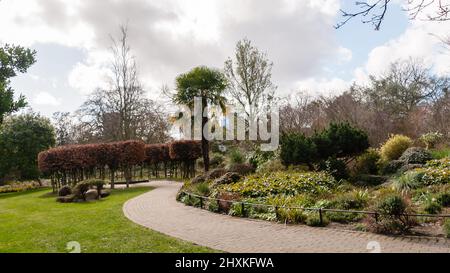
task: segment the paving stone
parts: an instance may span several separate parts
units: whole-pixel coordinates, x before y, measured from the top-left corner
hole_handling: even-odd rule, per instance
[[[314,228],[302,225],[284,225],[271,222],[232,217],[213,213],[184,205],[176,201],[175,197],[182,184],[168,181],[149,182],[154,189],[125,203],[123,209],[125,216],[136,223],[156,231],[187,241],[219,250],[236,253],[243,252],[269,253],[273,252],[320,253],[338,252],[355,253],[367,253],[373,251],[367,247],[369,242],[375,241],[379,243],[383,252],[393,252],[397,253],[404,252],[445,252],[450,253],[450,242],[444,238],[433,241],[422,238],[399,238],[355,231],[350,231],[325,228]]]

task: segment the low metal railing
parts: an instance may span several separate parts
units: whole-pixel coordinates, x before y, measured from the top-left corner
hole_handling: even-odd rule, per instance
[[[204,201],[206,200],[220,202],[224,202],[230,204],[241,204],[242,214],[245,216],[246,206],[255,207],[262,207],[273,208],[278,219],[278,209],[291,209],[307,211],[315,211],[319,214],[320,224],[322,225],[324,221],[323,219],[324,213],[329,212],[341,213],[356,214],[370,215],[374,217],[376,222],[378,222],[379,217],[381,214],[377,212],[371,211],[347,210],[337,209],[315,208],[295,207],[283,206],[279,206],[267,204],[259,203],[253,203],[231,200],[226,200],[203,196],[183,191],[181,193],[186,194],[189,198],[194,197],[200,199],[200,208],[204,210]],[[450,214],[402,214],[397,216],[413,217],[436,218],[450,218]]]

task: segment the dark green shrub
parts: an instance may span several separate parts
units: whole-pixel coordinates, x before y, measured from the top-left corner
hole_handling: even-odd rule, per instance
[[[324,215],[322,215],[322,222],[320,219],[320,215],[317,213],[310,213],[307,218],[306,223],[308,226],[315,227],[324,227],[328,225],[329,225],[330,222],[328,218]]]
[[[301,134],[293,133],[282,135],[280,145],[281,145],[280,156],[282,162],[285,166],[306,164],[311,165],[317,158],[317,153],[316,146],[311,139]]]
[[[407,164],[424,164],[429,161],[433,159],[432,154],[428,151],[422,148],[418,147],[411,147],[406,150],[399,159],[399,160],[403,161]]]
[[[11,181],[16,180],[10,178],[15,178],[19,180],[34,179],[38,179],[41,173],[38,168],[38,154],[42,151],[54,146],[55,142],[55,136],[54,129],[49,119],[34,113],[26,113],[28,114],[16,115],[7,117],[1,125],[0,136],[0,180]],[[0,79],[0,108],[3,114],[3,109],[8,106],[4,104],[5,94],[2,89],[2,79]],[[0,63],[0,75],[4,71],[5,67]]]
[[[63,186],[58,192],[58,196],[64,197],[65,196],[72,194],[72,189],[68,186]]]
[[[396,195],[392,195],[384,198],[378,203],[375,209],[379,216],[377,222],[373,221],[369,228],[377,233],[399,234],[407,232],[415,225],[415,222],[409,217],[405,215],[409,212],[409,208],[407,202],[400,196]]]
[[[450,205],[450,193],[444,193],[440,194],[437,198],[437,202],[442,206],[445,207],[449,207]]]
[[[334,158],[329,158],[329,159],[320,163],[319,162],[318,169],[320,171],[324,171],[328,173],[333,176],[336,180],[347,179],[349,178],[349,173],[345,162],[341,160]]]
[[[240,164],[244,163],[245,159],[241,152],[237,149],[232,149],[230,152],[229,157],[231,165],[232,164]]]
[[[442,212],[442,207],[438,202],[430,201],[425,204],[424,211],[428,214],[438,214]]]
[[[248,162],[255,168],[258,168],[263,164],[274,158],[275,154],[274,152],[270,151],[261,151],[259,148],[251,154],[248,158]]]
[[[306,164],[310,166],[315,162],[333,157],[338,158],[355,156],[366,150],[369,146],[368,137],[366,133],[361,130],[351,126],[349,123],[332,123],[327,129],[309,138],[301,134],[296,133],[284,134],[281,138],[281,150],[280,157],[283,164],[287,166],[292,165],[297,165]]]
[[[374,175],[378,174],[379,170],[379,166],[378,163],[381,157],[380,156],[377,150],[373,149],[368,149],[365,153],[357,157],[356,163],[354,169],[356,174],[367,174]]]
[[[403,198],[399,196],[393,195],[395,196],[390,196],[381,201],[377,206],[376,209],[377,212],[382,215],[392,215],[397,216],[406,213],[407,205]]]
[[[336,158],[354,156],[360,154],[369,148],[369,144],[368,135],[363,131],[350,125],[350,124],[346,122],[344,123],[331,123],[328,128],[320,133],[315,134],[312,138],[317,148],[317,152],[320,158],[324,159],[330,157],[338,157]]]

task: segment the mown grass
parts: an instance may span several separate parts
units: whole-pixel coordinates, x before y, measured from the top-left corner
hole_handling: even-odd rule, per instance
[[[54,196],[50,194],[48,189],[33,190],[28,192],[3,194],[0,195],[0,252],[70,252],[66,248],[68,242],[75,241],[80,243],[82,252],[132,253],[143,252],[212,252],[213,250],[191,244],[159,233],[145,228],[133,223],[123,215],[122,208],[125,201],[150,190],[147,188],[132,188],[125,190],[116,190],[112,192],[111,196],[100,201],[95,202],[66,204],[57,203]]]

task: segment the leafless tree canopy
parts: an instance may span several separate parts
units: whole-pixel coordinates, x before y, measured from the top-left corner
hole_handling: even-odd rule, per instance
[[[73,136],[74,130],[73,131],[74,126],[73,121],[69,112],[55,112],[52,117],[53,123],[55,130],[56,140],[56,144],[57,146],[61,146],[70,144],[74,143],[74,134]]]
[[[368,132],[372,145],[383,143],[389,135],[395,133],[405,134],[415,138],[425,133],[438,131],[450,138],[450,79],[446,77],[437,77],[432,74],[430,69],[417,60],[411,60],[404,62],[399,62],[392,65],[390,72],[381,77],[372,77],[369,86],[361,86],[355,85],[342,95],[335,97],[323,97],[312,99],[300,93],[298,100],[291,100],[282,107],[280,115],[281,121],[281,130],[285,132],[298,132],[309,135],[323,128],[331,122],[339,122],[346,121],[363,129]]]
[[[363,23],[369,23],[374,25],[375,30],[379,30],[388,12],[390,5],[394,2],[391,0],[377,0],[375,1],[359,1],[355,3],[357,11],[349,11],[341,10],[343,20],[336,25],[335,28],[340,28],[354,18],[361,17]],[[403,9],[409,14],[410,20],[418,19],[420,15],[424,14],[426,8],[434,8],[434,12],[431,14],[425,14],[424,18],[431,21],[450,21],[450,0],[406,0],[406,5]]]
[[[113,141],[135,139],[141,139],[149,143],[155,143],[164,142],[169,138],[167,118],[160,106],[156,104],[153,100],[146,98],[146,95],[139,81],[135,57],[132,54],[131,48],[129,44],[127,27],[123,26],[120,28],[121,34],[119,40],[111,37],[112,45],[111,50],[112,54],[111,71],[113,76],[111,80],[111,87],[106,90],[99,89],[95,91],[81,107],[77,112],[80,121],[77,130],[81,141]]]

